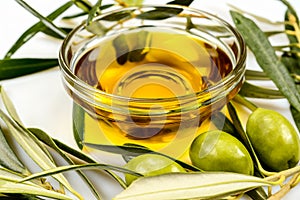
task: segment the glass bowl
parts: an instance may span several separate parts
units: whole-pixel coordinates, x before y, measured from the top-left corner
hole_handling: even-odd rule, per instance
[[[83,23],[74,29],[65,39],[60,49],[59,60],[62,77],[65,88],[74,101],[73,116],[74,135],[80,147],[90,144],[105,144],[120,145],[127,143],[142,145],[175,157],[181,156],[186,150],[196,135],[204,130],[201,125],[205,120],[209,120],[213,113],[223,108],[238,92],[244,80],[246,53],[246,46],[240,34],[227,22],[207,12],[182,6],[170,5],[144,5],[139,7],[118,8],[95,17],[89,24]]]

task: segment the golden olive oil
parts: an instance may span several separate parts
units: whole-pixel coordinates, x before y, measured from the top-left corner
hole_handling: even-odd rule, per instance
[[[82,138],[83,142],[102,144],[108,144],[121,145],[125,143],[134,143],[146,146],[156,150],[165,147],[172,142],[176,146],[190,139],[188,135],[194,136],[203,120],[210,114],[209,93],[201,99],[202,105],[197,104],[198,98],[197,94],[220,81],[232,70],[233,64],[230,58],[222,49],[203,38],[194,36],[183,31],[171,30],[164,28],[145,27],[101,39],[91,47],[86,49],[82,56],[78,58],[75,64],[74,72],[81,80],[108,95],[104,96],[95,94],[94,100],[109,106],[96,106],[92,107],[82,100],[77,99],[77,103],[88,109],[83,114],[84,123],[74,123],[74,127]],[[196,109],[182,110],[181,106],[188,103],[182,98],[189,95],[193,97],[191,102]],[[128,107],[127,112],[119,112],[118,105],[124,110],[127,106],[119,102],[124,99],[128,101]],[[225,104],[224,100],[219,106],[220,108]],[[177,136],[180,132],[184,136]]]

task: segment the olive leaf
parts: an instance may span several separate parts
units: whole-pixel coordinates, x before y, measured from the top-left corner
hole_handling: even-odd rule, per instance
[[[136,17],[142,19],[157,20],[161,20],[169,18],[175,16],[179,14],[183,11],[183,9],[178,7],[170,7],[168,8],[159,6],[155,6],[155,9],[142,13]],[[177,5],[188,6],[194,1],[192,0],[175,0],[167,3],[167,4],[172,5]]]
[[[289,2],[285,0],[281,0],[281,2],[287,6],[287,10],[285,14],[285,21],[286,21],[285,25],[285,29],[287,32],[290,31],[295,32],[295,27],[300,27],[299,20],[299,16],[298,18],[297,13],[296,11]],[[297,38],[297,34],[287,34],[287,36],[291,44],[296,43],[300,44],[298,43],[300,42],[298,38]],[[295,50],[299,51],[300,50],[299,47]],[[300,36],[298,34],[298,36],[299,38]]]
[[[300,111],[300,94],[297,89],[295,84],[288,71],[282,62],[278,58],[273,48],[268,39],[259,27],[250,19],[245,17],[241,14],[237,12],[231,11],[230,13],[237,28],[244,38],[248,46],[255,55],[256,59],[260,66],[264,71],[272,80],[281,92],[288,100],[290,104],[294,106],[296,110]]]
[[[142,5],[144,0],[124,0],[124,3],[128,6],[141,6]]]
[[[143,177],[136,180],[126,189],[115,197],[114,200],[150,200],[154,199],[159,200],[166,199],[170,200],[185,199],[218,199],[232,195],[240,194],[257,187],[266,186],[271,186],[272,183],[260,178],[252,176],[234,173],[214,172],[204,172],[202,173],[174,173],[157,176]]]
[[[97,161],[93,159],[89,156],[85,154],[81,151],[76,150],[53,138],[52,138],[42,130],[35,128],[28,128],[29,131],[33,134],[42,142],[46,145],[52,148],[57,152],[63,157],[64,157],[66,161],[70,164],[74,164],[71,159],[69,155],[73,156],[78,159],[79,159],[88,163],[97,163]],[[118,175],[111,171],[105,169],[106,173],[107,173],[119,183],[121,187],[126,188],[126,184],[124,182]],[[99,197],[100,200],[100,195],[96,190],[93,185],[85,175],[79,171],[80,175],[87,183],[90,187],[94,194]]]
[[[33,134],[23,126],[10,100],[3,89],[2,87],[0,91],[3,100],[8,112],[10,113],[12,118],[5,114],[3,110],[0,109],[0,117],[6,125],[11,135],[31,158],[33,160],[44,170],[50,169],[56,167],[55,163],[49,152],[47,150]],[[76,192],[69,183],[66,178],[62,175],[55,175],[54,178],[67,188],[71,192],[75,195],[81,198],[81,195]]]
[[[215,125],[218,130],[221,130],[227,133],[228,133],[236,138],[243,143],[243,139],[241,137],[237,132],[235,127],[228,117],[226,115],[221,112],[216,112],[212,114],[211,120],[214,125]]]
[[[1,154],[0,159],[0,165],[5,167],[16,172],[18,172],[24,174],[29,174],[29,172],[24,166],[15,154],[7,142],[6,139],[3,134],[2,129],[0,126],[0,150]]]
[[[37,139],[26,129],[18,123],[5,114],[1,109],[0,111],[0,117],[6,125],[12,136],[24,150],[35,162],[37,164],[43,169],[45,170],[49,169],[57,167],[56,166],[52,158],[49,157],[49,154],[45,153],[44,150],[39,146],[41,145]],[[75,195],[79,197],[81,196],[72,188],[72,187],[67,180],[63,175],[55,175],[54,178],[62,184],[71,192]]]
[[[53,31],[53,30],[46,27],[46,28],[40,31],[47,35],[58,39],[63,39],[65,38]],[[73,29],[72,28],[58,27],[61,29],[66,33],[70,33]]]
[[[169,18],[177,15],[183,11],[183,9],[182,8],[174,7],[167,8],[162,6],[154,6],[156,7],[152,10],[145,12],[142,13],[137,16],[136,17],[140,19],[155,20],[161,20]]]
[[[45,189],[42,187],[37,185],[33,185],[26,182],[27,183],[20,183],[13,181],[8,180],[4,180],[0,178],[0,185],[1,185],[0,189],[0,193],[3,194],[25,194],[38,196],[42,196],[50,198],[65,200],[71,200],[74,198],[69,197],[66,195],[53,191]]]
[[[20,47],[28,41],[35,35],[40,31],[42,31],[46,29],[47,28],[42,22],[38,22],[25,31],[18,39],[8,51],[5,56],[4,58],[7,59],[11,57]],[[70,7],[74,4],[70,1],[69,1],[47,16],[48,19],[50,20],[54,20]],[[0,74],[4,74],[2,73],[0,73]]]
[[[251,84],[250,83],[246,81],[241,88],[239,92],[239,94],[245,97],[259,98],[272,99],[280,99],[285,98],[279,90],[275,90],[262,87]]]
[[[266,74],[266,73],[262,71],[248,70],[248,68],[245,72],[245,76],[246,80],[270,80],[270,79]]]
[[[0,60],[0,80],[8,79],[37,72],[54,67],[58,66],[58,59],[54,59],[48,58],[50,59],[40,58],[16,58],[14,59],[6,59]]]
[[[81,9],[85,12],[89,12],[91,10],[92,6],[92,4],[87,0],[72,0],[77,7]]]
[[[147,153],[152,153],[161,155],[169,158],[173,160],[183,167],[189,170],[194,171],[201,171],[201,169],[199,169],[196,167],[188,164],[179,160],[173,158],[167,155],[157,152],[154,151],[146,147],[140,146],[142,145],[125,144],[121,146],[122,145],[106,145],[87,143],[85,143],[83,144],[92,148],[107,152],[118,154],[120,154],[123,156],[138,156]]]
[[[43,131],[39,129],[35,128],[29,128],[28,130],[36,136],[38,135],[39,136],[38,139],[45,142],[59,154],[64,160],[68,162],[69,165],[73,165],[75,164],[69,156],[58,147],[55,143],[52,138]],[[92,183],[83,172],[79,170],[78,172],[79,174],[87,184],[91,190],[94,194],[99,200],[102,199],[100,194],[98,193],[96,189]]]
[[[61,166],[51,169],[47,170],[37,173],[33,174],[22,179],[20,182],[23,182],[38,178],[44,177],[46,176],[53,175],[68,171],[73,170],[91,169],[95,169],[112,170],[128,174],[132,174],[132,175],[140,177],[142,175],[131,170],[124,168],[112,165],[99,163],[93,163],[89,164],[75,165]]]
[[[0,183],[1,185],[0,190],[0,194],[6,194],[14,195],[18,194],[22,195],[26,194],[31,195],[35,195],[56,198],[70,199],[66,196],[60,193],[46,189],[45,190],[41,183],[42,182],[38,181],[33,182],[29,181],[23,183],[19,183],[20,181],[24,179],[25,176],[21,174],[14,172],[4,168],[0,168]],[[36,199],[38,198],[33,198],[35,196],[30,196],[28,197],[32,197],[32,199]],[[1,184],[5,182],[5,186]]]
[[[0,85],[0,93],[6,109],[8,112],[11,118],[15,121],[21,126],[24,126],[13,104],[9,97],[6,93],[4,88]],[[39,143],[38,144],[39,146],[42,151],[50,158],[53,163],[54,161],[52,158],[52,157],[48,151],[44,146]]]
[[[73,124],[72,122],[73,129],[73,133],[75,141],[79,149],[83,150],[83,143],[82,145],[84,131],[85,117],[85,113],[84,109],[75,103],[73,103],[72,112],[72,116]]]
[[[46,17],[43,16],[34,9],[28,4],[22,0],[16,0],[17,4],[18,3],[27,10],[41,21],[45,26],[49,28],[62,37],[66,37],[66,33],[61,29],[54,24],[51,20]]]
[[[96,4],[90,9],[86,22],[87,26],[89,26],[95,16],[100,12],[100,8],[102,3],[102,0],[97,0]]]

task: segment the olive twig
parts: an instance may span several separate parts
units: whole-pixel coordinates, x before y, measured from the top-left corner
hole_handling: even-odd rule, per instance
[[[297,179],[299,179],[300,175],[300,173],[296,173],[290,180],[289,182],[282,186],[280,190],[272,195],[272,196],[269,197],[268,200],[278,200],[282,199],[282,197],[286,195],[292,188],[296,186]]]
[[[271,176],[265,178],[265,180],[270,181],[274,181],[279,179],[282,175],[286,177],[289,177],[297,173],[300,173],[300,166],[298,166],[285,170],[278,172]]]
[[[233,100],[236,102],[241,104],[248,108],[249,110],[253,111],[257,109],[258,107],[253,103],[249,101],[245,98],[242,96],[238,94],[238,95],[235,96]]]

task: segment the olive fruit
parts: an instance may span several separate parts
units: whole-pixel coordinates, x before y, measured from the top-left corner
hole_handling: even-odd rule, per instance
[[[219,130],[214,130],[205,132],[197,136],[192,143],[189,152],[190,157],[192,164],[201,169],[205,171],[224,171],[240,173],[246,174],[253,175],[254,171],[254,167],[253,162],[249,153],[243,144],[239,140],[227,133]]]
[[[186,172],[184,168],[180,165],[174,161],[164,156],[155,154],[143,154],[138,156],[131,159],[124,167],[131,170],[141,174],[145,176],[152,176],[169,173],[178,172]],[[125,180],[128,185],[133,181],[139,177],[130,174],[126,174],[125,176]]]
[[[300,146],[298,134],[295,129],[289,121],[283,116],[279,113],[275,111],[267,109],[262,108],[258,108],[250,115],[247,121],[246,126],[246,131],[254,149],[260,161],[266,166],[275,171],[279,171],[284,170],[290,168],[294,166],[298,163],[300,156]]]

